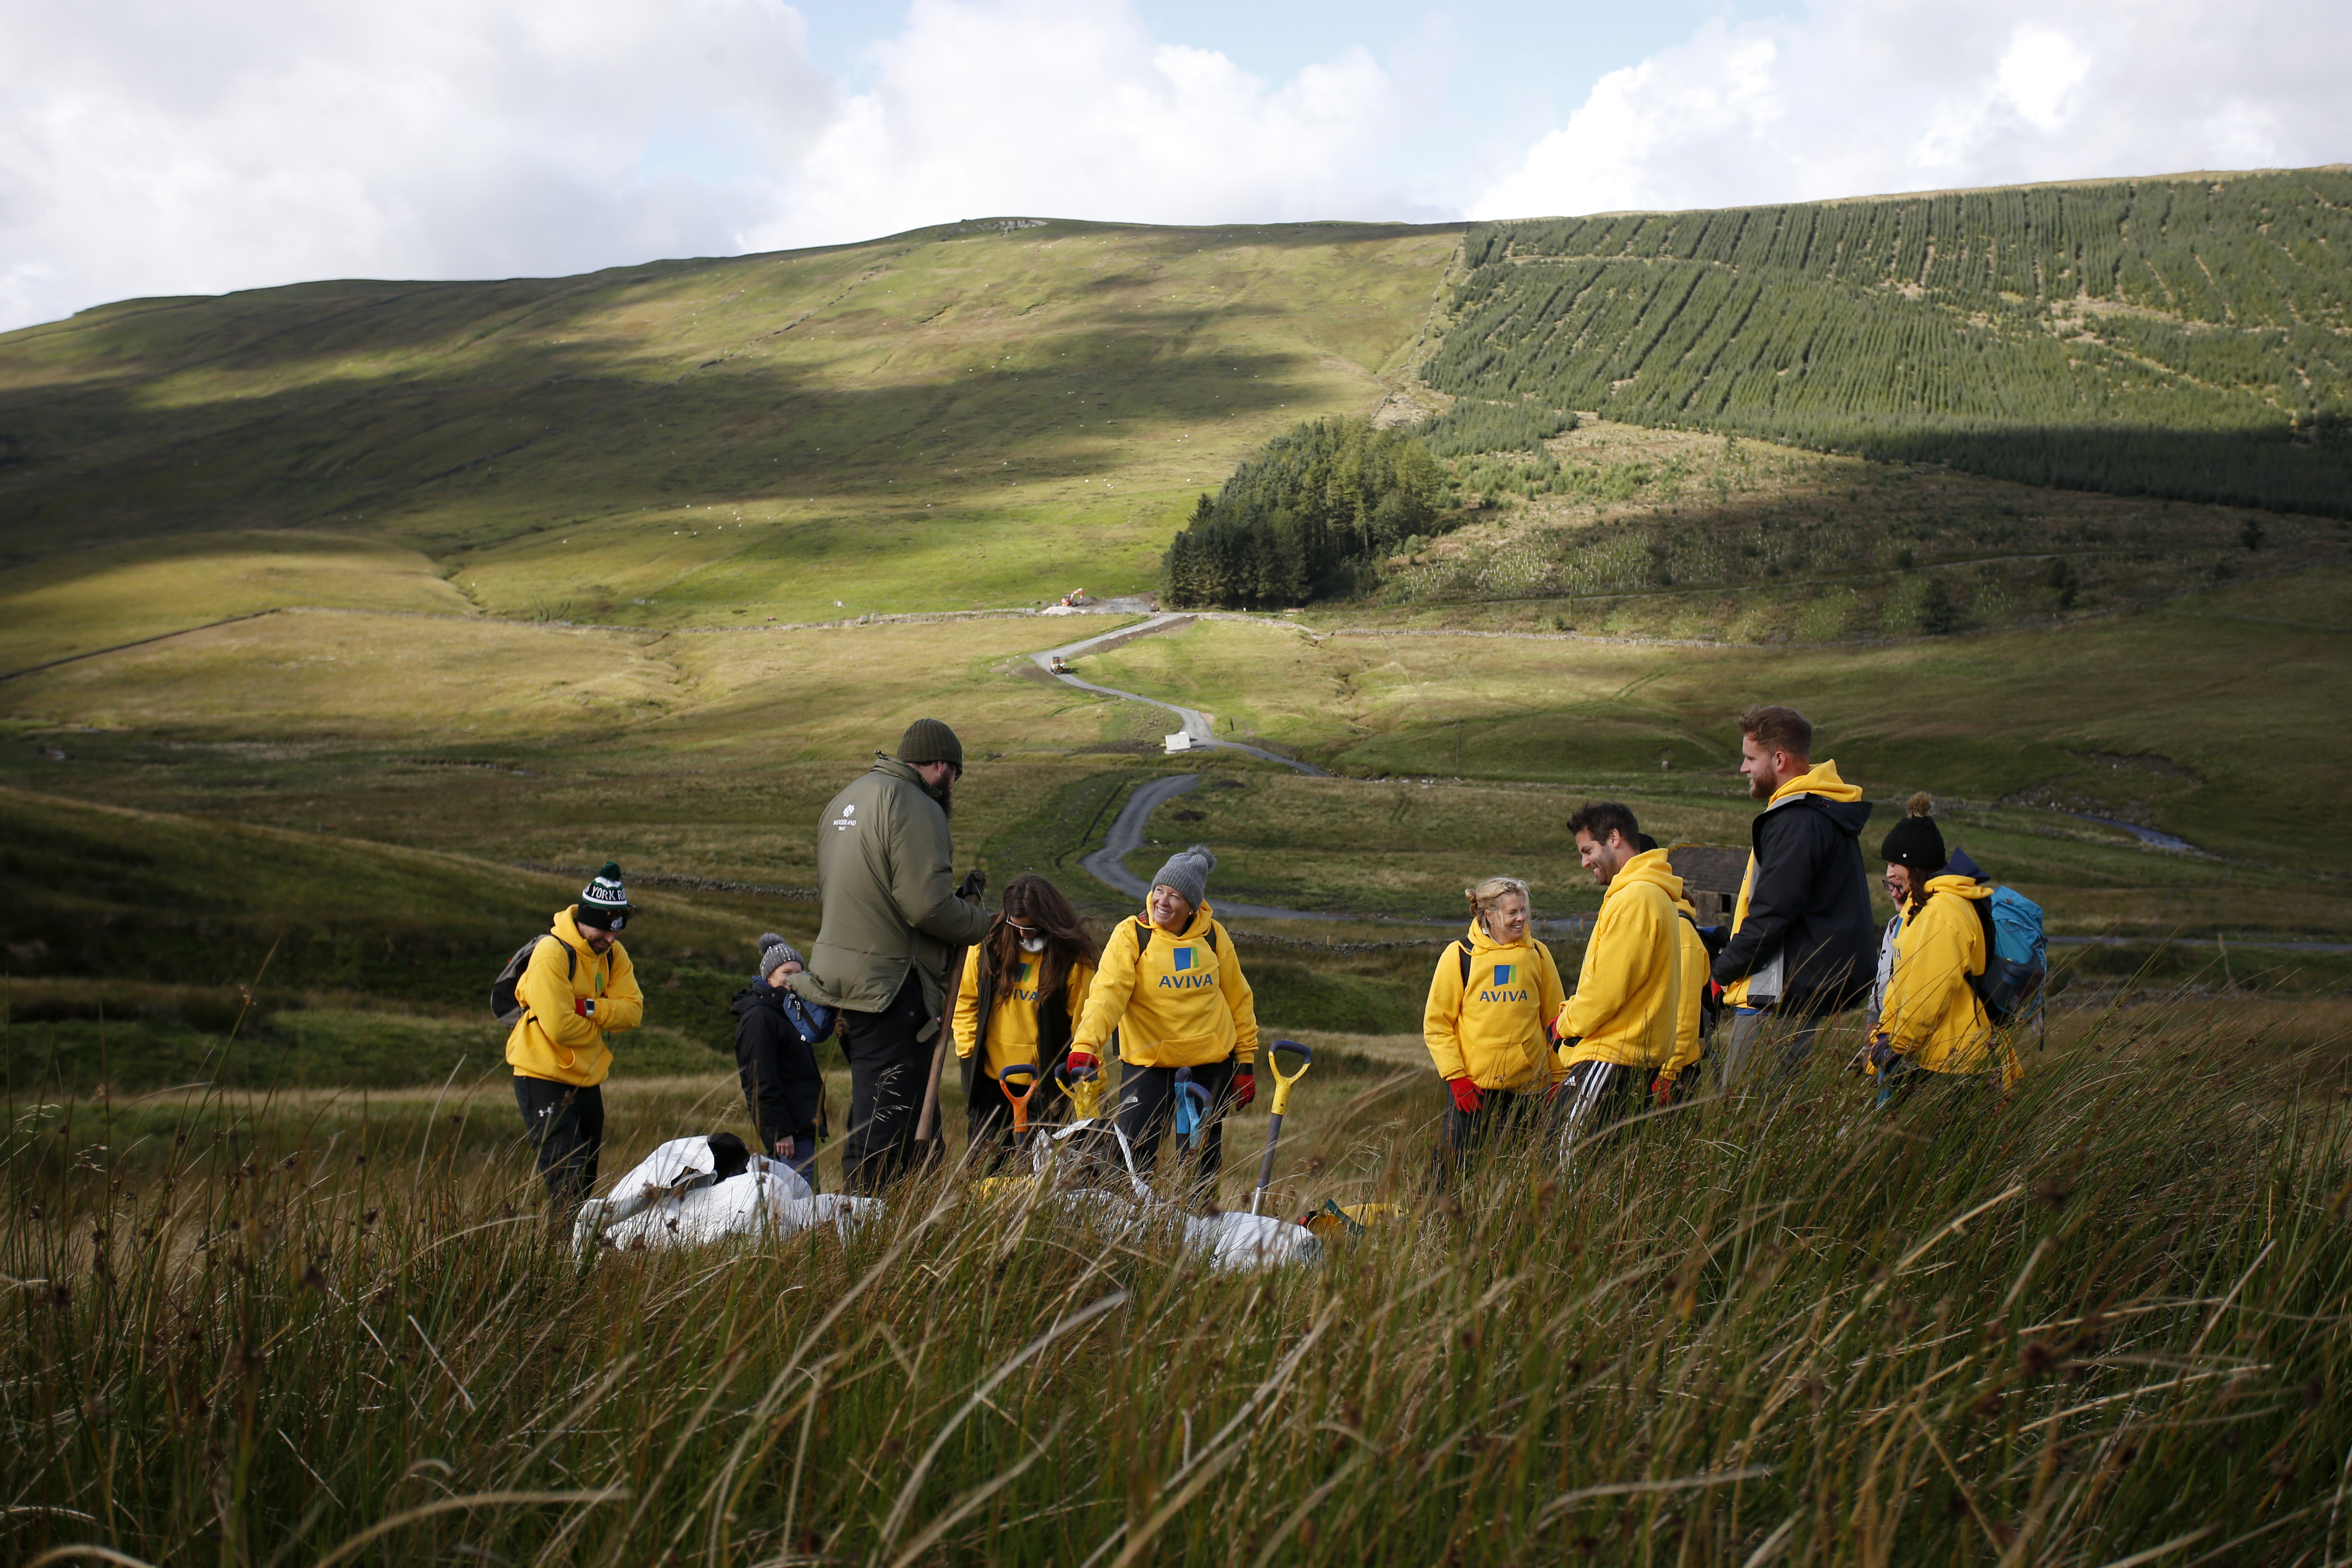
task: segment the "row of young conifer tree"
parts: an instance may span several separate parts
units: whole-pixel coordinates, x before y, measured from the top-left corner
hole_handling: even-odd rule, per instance
[[[1931,461],[2032,483],[2352,516],[2352,174],[2313,171],[2217,181],[2150,181],[1877,201],[1497,224],[1472,231],[1453,325],[1423,374],[1431,385],[1460,397],[1581,408],[1635,423],[1697,427],[1885,459]]]

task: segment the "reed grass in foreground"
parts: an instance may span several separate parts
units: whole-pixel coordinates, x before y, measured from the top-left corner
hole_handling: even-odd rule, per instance
[[[0,1263],[11,1279],[0,1395],[0,1540],[9,1559],[255,1563],[1435,1562],[2324,1563],[2352,1549],[2347,1492],[2352,1365],[2352,1133],[2339,1055],[2283,1062],[2249,1052],[2224,1016],[2142,1014],[2053,1052],[2004,1110],[1917,1101],[1881,1117],[1824,1060],[1789,1100],[1713,1100],[1634,1124],[1570,1173],[1534,1150],[1497,1155],[1444,1196],[1413,1191],[1409,1221],[1336,1242],[1319,1268],[1218,1277],[1157,1243],[1106,1239],[1041,1208],[983,1204],[946,1175],[902,1190],[880,1223],[733,1249],[572,1259],[542,1225],[520,1165],[454,1146],[366,1162],[316,1146],[293,1110],[239,1141],[183,1145],[172,1168],[56,1167],[10,1150]],[[1337,1157],[1330,1173],[1418,1189],[1427,1135],[1375,1087],[1339,1112],[1376,1170]]]

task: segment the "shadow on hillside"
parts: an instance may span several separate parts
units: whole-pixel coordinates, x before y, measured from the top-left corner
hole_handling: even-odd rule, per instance
[[[563,334],[610,306],[627,278],[498,284],[329,286],[105,312],[18,339],[19,360],[100,366],[98,376],[66,384],[55,374],[0,392],[0,445],[18,458],[0,469],[1,547],[14,564],[70,548],[226,527],[385,524],[430,509],[432,547],[467,550],[575,519],[704,501],[887,490],[956,458],[1041,466],[1060,477],[1100,476],[1132,459],[1116,426],[1255,415],[1306,398],[1309,351],[1190,353],[1200,311],[1088,311],[1023,342],[1024,354],[1054,366],[982,374],[926,371],[926,383],[856,386],[836,368],[778,363],[746,353],[767,340],[746,331],[728,353],[698,363]],[[955,357],[935,342],[877,335],[856,351]],[[273,371],[303,384],[254,395],[249,389]],[[215,396],[186,396],[211,372],[226,373]],[[179,376],[169,403],[155,397],[152,379]]]

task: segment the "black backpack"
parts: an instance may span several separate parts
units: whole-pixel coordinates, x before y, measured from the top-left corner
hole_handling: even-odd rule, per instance
[[[1150,926],[1129,921],[1130,926],[1136,931],[1137,960],[1139,964],[1150,943],[1155,928]],[[1206,934],[1206,942],[1213,952],[1218,950],[1216,928],[1213,922]]]
[[[491,1009],[498,1023],[511,1028],[527,1010],[517,995],[517,986],[541,942],[554,940],[562,947],[566,959],[568,982],[576,973],[577,953],[571,945],[547,932],[529,940],[516,951],[493,982],[490,992]]]

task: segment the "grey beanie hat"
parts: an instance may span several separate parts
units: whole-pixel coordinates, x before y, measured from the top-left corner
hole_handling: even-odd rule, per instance
[[[760,954],[755,967],[758,978],[765,980],[782,963],[789,962],[800,963],[805,969],[805,960],[802,953],[779,934],[768,931],[759,938]]]
[[[1196,844],[1169,858],[1155,876],[1151,886],[1165,886],[1173,889],[1196,910],[1206,901],[1206,882],[1208,875],[1217,863],[1215,855],[1205,845]]]

